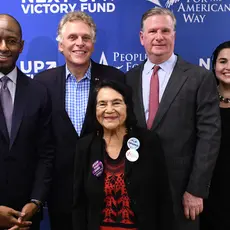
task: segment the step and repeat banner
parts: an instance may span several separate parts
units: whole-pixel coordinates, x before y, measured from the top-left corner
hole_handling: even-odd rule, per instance
[[[195,64],[210,68],[210,57],[213,50],[219,43],[230,39],[230,0],[8,0],[1,3],[1,12],[11,14],[17,18],[22,26],[25,43],[24,50],[18,61],[18,66],[23,72],[32,77],[40,71],[60,65],[64,63],[63,57],[58,51],[56,39],[56,32],[59,21],[64,14],[70,11],[79,10],[89,13],[93,18],[97,25],[97,39],[93,56],[94,60],[100,63],[112,65],[120,69],[125,72],[144,60],[146,58],[144,50],[139,41],[140,20],[143,13],[148,9],[154,7],[164,7],[173,11],[177,19],[177,28],[175,52],[180,55],[185,59]]]
[[[210,57],[216,46],[220,43],[230,39],[230,0],[6,0],[2,0],[1,7],[1,13],[7,13],[13,15],[21,24],[23,31],[23,38],[25,42],[24,50],[17,63],[19,68],[31,78],[38,72],[64,64],[64,59],[58,50],[56,38],[56,32],[59,21],[64,14],[70,11],[79,10],[89,13],[93,18],[97,26],[97,37],[93,57],[94,61],[107,65],[112,65],[125,72],[129,70],[144,60],[146,57],[144,50],[139,41],[140,22],[142,14],[151,7],[162,7],[167,8],[173,11],[177,19],[177,26],[175,52],[180,55],[186,60],[209,69],[210,69]],[[45,210],[45,219],[42,223],[42,230],[49,229],[47,214],[47,210]]]

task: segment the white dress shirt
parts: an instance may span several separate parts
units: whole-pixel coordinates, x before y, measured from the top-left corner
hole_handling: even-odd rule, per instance
[[[161,67],[158,71],[159,83],[159,104],[161,100],[168,82],[175,66],[177,60],[177,56],[173,53],[170,58],[166,61],[157,65]],[[152,64],[148,58],[144,66],[142,74],[142,93],[144,108],[145,115],[146,121],[147,121],[149,114],[149,103],[150,85],[151,77],[153,72],[153,68],[155,65],[153,62]]]

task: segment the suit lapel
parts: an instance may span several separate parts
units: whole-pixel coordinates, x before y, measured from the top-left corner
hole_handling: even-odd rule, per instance
[[[66,84],[66,68],[64,64],[61,68],[61,70],[58,75],[57,73],[56,80],[56,85],[53,87],[55,87],[57,91],[56,90],[57,94],[56,93],[57,97],[56,103],[60,103],[61,104],[61,107],[64,111],[65,109],[65,100]],[[60,106],[57,106],[57,108],[60,107]]]
[[[133,167],[135,166],[138,160],[133,162],[129,161],[126,157],[126,155],[124,156],[125,158],[125,171],[124,176],[126,181],[128,182],[132,174]],[[129,148],[128,149],[127,143],[129,139],[134,137],[138,139],[139,140],[141,140],[136,131],[132,129],[128,132],[128,136],[124,139],[123,147],[122,148],[124,149],[122,149],[125,153],[127,152]],[[140,153],[140,148],[139,149],[138,147],[137,152]]]
[[[132,80],[133,83],[132,83],[135,87],[133,87],[133,94],[134,102],[133,100],[134,106],[134,108],[137,119],[138,122],[140,127],[145,127],[146,129],[146,122],[144,108],[143,100],[142,79],[142,74],[145,62],[141,64],[139,69],[137,71],[135,75],[133,75]],[[135,88],[136,87],[137,87],[136,91]]]
[[[16,90],[15,94],[14,107],[12,119],[12,125],[10,143],[10,149],[16,137],[21,123],[26,102],[29,96],[28,93],[27,89],[28,81],[27,76],[25,76],[19,69],[17,72],[17,77]]]
[[[72,137],[78,136],[78,135],[74,127],[68,114],[66,110],[65,100],[66,96],[66,65],[63,65],[61,68],[60,72],[56,75],[55,88],[55,98],[53,98],[52,102],[57,104],[53,107],[56,108],[60,108],[54,113],[57,113],[60,117],[63,122],[60,125],[64,124],[62,129],[64,134],[65,130],[68,136],[74,136]],[[74,134],[72,135],[68,135],[70,132]]]
[[[8,133],[6,124],[4,115],[1,104],[0,102],[0,132],[2,132],[4,137],[5,137],[8,142],[9,142],[9,135]]]
[[[178,56],[178,59],[171,76],[167,85],[160,103],[159,108],[155,117],[153,124],[152,129],[155,129],[161,121],[161,120],[169,108],[176,96],[179,92],[181,88],[187,79],[188,77],[185,73],[185,72],[187,69],[186,62],[185,62],[181,59]]]
[[[104,172],[98,177],[92,174],[92,165],[97,161],[101,161],[103,164],[104,167],[104,156],[103,141],[104,141],[101,136],[97,136],[93,137],[93,138],[92,144],[90,147],[90,153],[89,168],[90,172],[89,172],[91,179],[90,183],[92,184],[95,192],[95,193],[99,195],[97,197],[99,205],[100,204],[103,202],[104,194],[104,184],[105,176]],[[88,147],[87,145],[86,148]]]
[[[91,74],[90,89],[89,94],[87,107],[84,121],[81,132],[81,137],[86,131],[88,126],[91,124],[93,125],[92,122],[95,119],[93,118],[92,117],[92,111],[91,104],[93,97],[94,90],[96,86],[99,82],[103,80],[101,76],[100,75],[99,71],[97,67],[98,66],[97,63],[96,63],[91,60]]]
[[[136,162],[132,162],[126,159],[126,156],[125,159],[125,168],[124,179],[127,180],[128,183],[130,179],[131,178],[133,166],[137,163]]]

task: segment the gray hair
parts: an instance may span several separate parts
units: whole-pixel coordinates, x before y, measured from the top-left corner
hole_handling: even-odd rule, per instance
[[[173,22],[174,26],[174,32],[176,29],[176,19],[173,13],[169,10],[165,8],[155,7],[156,8],[152,8],[147,11],[142,15],[141,24],[141,30],[143,30],[144,25],[144,21],[149,17],[157,15],[163,15],[170,16]]]
[[[96,25],[93,20],[91,16],[90,16],[84,12],[80,11],[72,11],[74,12],[70,12],[63,16],[59,23],[57,32],[57,36],[56,40],[59,42],[61,42],[63,38],[62,33],[63,35],[63,29],[64,31],[67,22],[81,21],[88,25],[91,28],[92,36],[93,43],[95,43],[96,39]]]

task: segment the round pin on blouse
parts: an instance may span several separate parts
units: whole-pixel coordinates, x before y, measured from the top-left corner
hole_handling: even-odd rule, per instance
[[[98,160],[94,162],[92,166],[92,174],[98,177],[102,175],[104,167],[103,168],[103,163],[100,161]]]
[[[127,160],[131,161],[129,162],[134,162],[138,160],[139,157],[139,153],[134,149],[130,149],[126,151],[126,156]]]
[[[129,138],[127,142],[127,145],[129,149],[132,149],[137,150],[140,146],[140,142],[137,138],[133,137],[131,138]]]

